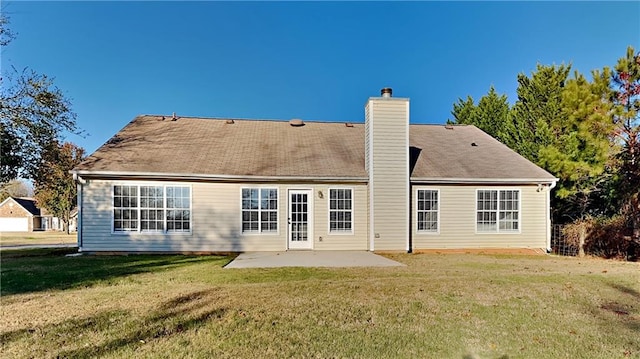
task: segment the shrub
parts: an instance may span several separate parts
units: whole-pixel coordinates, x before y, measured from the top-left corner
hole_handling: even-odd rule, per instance
[[[631,240],[630,231],[624,216],[614,216],[612,217],[589,217],[575,221],[567,225],[563,228],[563,234],[567,243],[572,246],[579,247],[581,234],[584,230],[585,237],[584,250],[586,254],[607,258],[614,258],[625,259],[635,261],[640,255],[640,245]]]

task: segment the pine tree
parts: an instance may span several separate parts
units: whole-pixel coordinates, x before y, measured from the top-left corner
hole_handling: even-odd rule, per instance
[[[613,78],[613,83],[615,87],[613,99],[614,105],[614,117],[616,128],[614,133],[615,137],[622,149],[618,156],[620,162],[619,173],[619,191],[622,202],[622,212],[628,219],[635,240],[640,242],[640,53],[635,53],[633,47],[628,47],[626,56],[618,60]]]
[[[540,147],[538,158],[539,164],[559,178],[558,187],[555,191],[556,205],[561,207],[564,217],[583,218],[588,212],[592,192],[599,190],[602,183],[602,176],[611,153],[610,136],[613,126],[611,111],[609,80],[611,72],[606,68],[602,71],[592,71],[593,81],[589,82],[584,76],[576,72],[573,78],[567,80],[561,94],[561,111],[556,118],[549,118],[548,128],[549,134],[548,144]]]
[[[457,102],[453,104],[452,116],[454,118],[452,122],[457,124],[477,125],[476,112],[476,107],[473,99],[471,96],[467,96],[466,100],[459,98]]]
[[[478,105],[475,105],[473,98],[469,95],[466,100],[459,99],[453,106],[452,114],[454,118],[454,123],[473,125],[502,142],[511,147],[512,143],[512,135],[513,127],[509,121],[509,105],[506,95],[499,95],[493,86],[491,86],[488,93],[479,99]]]
[[[514,146],[512,139],[513,126],[510,122],[509,112],[510,110],[506,95],[499,95],[493,86],[491,86],[488,93],[480,99],[476,110],[478,122],[476,126],[500,141],[510,147]]]
[[[553,121],[562,121],[564,114],[562,108],[562,92],[570,70],[571,65],[547,66],[538,64],[535,72],[529,78],[524,74],[518,74],[518,83],[517,94],[518,98],[511,112],[511,120],[515,129],[513,136],[514,150],[533,162],[539,164],[539,149],[549,145],[553,142],[553,135],[550,128]]]

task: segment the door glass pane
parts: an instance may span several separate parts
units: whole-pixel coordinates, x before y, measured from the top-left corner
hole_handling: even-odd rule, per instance
[[[307,194],[292,193],[290,196],[290,210],[291,208],[290,219],[291,223],[290,228],[291,233],[290,234],[292,242],[308,241],[307,228]]]

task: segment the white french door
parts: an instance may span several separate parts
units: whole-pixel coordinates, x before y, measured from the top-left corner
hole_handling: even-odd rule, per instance
[[[288,249],[313,249],[313,223],[312,219],[313,213],[313,192],[310,190],[289,190],[288,227]]]

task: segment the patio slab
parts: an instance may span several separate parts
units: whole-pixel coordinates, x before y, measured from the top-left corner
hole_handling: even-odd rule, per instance
[[[403,264],[370,252],[364,251],[286,251],[284,252],[248,252],[242,253],[224,268],[265,268],[288,267],[383,267],[406,266]]]

